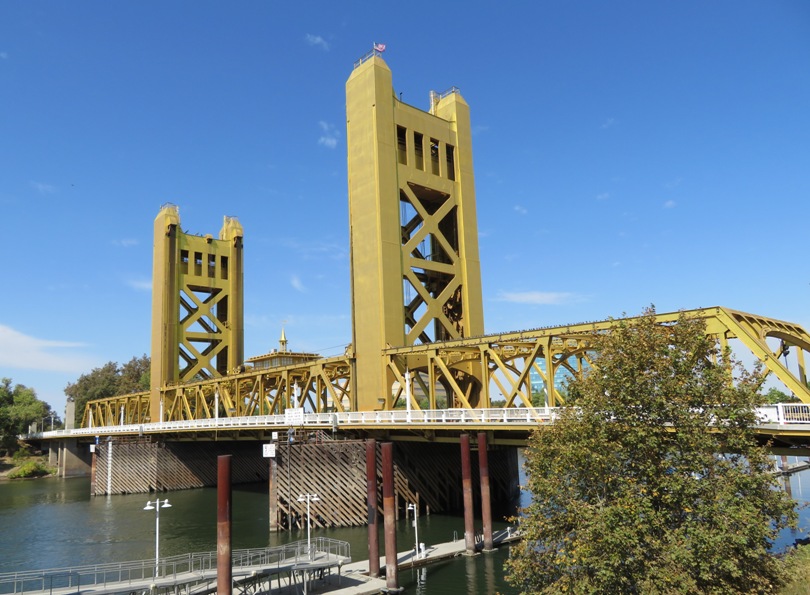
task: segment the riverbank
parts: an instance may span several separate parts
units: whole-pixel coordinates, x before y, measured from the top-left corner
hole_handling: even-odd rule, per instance
[[[45,477],[55,475],[56,469],[49,467],[47,456],[30,456],[20,459],[15,459],[12,457],[0,457],[0,481],[6,481],[19,478],[14,476],[21,471],[27,466],[31,469],[30,473],[25,473],[21,478],[34,478]]]

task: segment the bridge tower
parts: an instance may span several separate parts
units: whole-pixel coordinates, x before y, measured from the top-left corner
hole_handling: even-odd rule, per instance
[[[376,50],[357,63],[346,84],[353,347],[356,363],[354,392],[359,410],[390,408],[391,389],[394,378],[383,362],[382,351],[389,347],[409,346],[479,335],[484,333],[469,107],[456,88],[441,94],[431,92],[429,113],[399,101],[393,89],[391,71]],[[467,387],[467,402],[476,406],[481,370],[457,370],[456,384]]]
[[[220,377],[243,363],[243,228],[236,218],[226,216],[218,240],[209,235],[201,236],[186,234],[181,230],[179,212],[175,205],[167,204],[162,207],[155,220],[154,231],[150,412],[152,421],[159,421],[161,389],[171,383]]]

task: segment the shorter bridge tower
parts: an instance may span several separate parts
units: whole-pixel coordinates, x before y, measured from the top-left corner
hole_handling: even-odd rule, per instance
[[[186,234],[181,230],[178,206],[167,204],[161,208],[154,226],[153,286],[150,409],[152,421],[160,421],[160,390],[168,384],[221,377],[243,364],[243,228],[236,218],[226,216],[218,240],[209,235],[201,236]]]

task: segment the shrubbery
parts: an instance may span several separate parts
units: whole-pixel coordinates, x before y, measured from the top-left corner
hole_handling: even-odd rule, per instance
[[[30,460],[21,465],[8,474],[8,478],[13,479],[27,478],[40,477],[53,474],[55,470],[42,462],[34,460]]]

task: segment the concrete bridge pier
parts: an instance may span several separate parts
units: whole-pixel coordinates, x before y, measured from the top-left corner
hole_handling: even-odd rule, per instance
[[[87,476],[90,472],[90,453],[86,446],[79,445],[76,439],[64,439],[59,442],[58,465],[58,474],[61,478]]]

